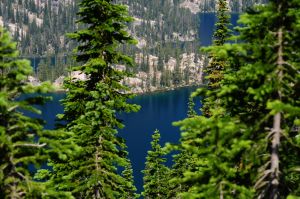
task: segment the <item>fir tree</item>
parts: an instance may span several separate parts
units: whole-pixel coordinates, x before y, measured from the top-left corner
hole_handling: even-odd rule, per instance
[[[299,195],[299,181],[294,178],[299,179],[299,173],[295,172],[292,168],[300,165],[300,159],[292,157],[299,157],[299,144],[297,142],[299,131],[294,133],[292,128],[298,120],[296,116],[300,114],[299,103],[299,92],[297,95],[297,89],[299,85],[299,62],[294,53],[299,51],[297,42],[294,41],[299,37],[299,32],[296,27],[300,20],[299,15],[294,11],[300,8],[300,1],[278,1],[272,0],[268,5],[255,8],[253,12],[249,12],[241,18],[241,22],[246,26],[240,28],[240,36],[238,39],[244,42],[227,49],[228,57],[231,61],[231,70],[239,69],[235,75],[233,71],[229,71],[225,80],[224,95],[224,106],[232,115],[237,116],[240,121],[248,126],[243,136],[239,138],[242,142],[252,142],[251,147],[256,150],[248,150],[241,162],[243,170],[247,164],[251,169],[251,172],[247,172],[252,178],[252,183],[255,182],[256,196],[260,198],[276,198],[285,197],[289,194]],[[258,28],[253,24],[258,24],[264,21],[269,21],[262,26]],[[228,104],[239,104],[239,108]],[[260,159],[254,158],[254,154],[261,158]]]
[[[215,31],[213,37],[213,45],[206,49],[209,54],[210,61],[205,71],[207,75],[206,78],[208,81],[208,91],[204,89],[203,94],[207,97],[204,101],[202,111],[204,115],[209,116],[211,115],[210,110],[213,106],[216,106],[216,98],[217,92],[215,92],[220,86],[220,82],[222,81],[223,77],[224,70],[226,66],[226,60],[222,57],[216,56],[211,49],[212,48],[224,45],[228,39],[230,35],[229,25],[230,25],[230,15],[228,8],[228,4],[226,0],[218,0],[218,4],[217,16],[218,20],[215,26]]]
[[[217,16],[218,20],[216,24],[215,25],[215,29],[213,37],[213,46],[222,46],[227,41],[230,34],[229,26],[230,24],[230,14],[228,8],[228,4],[226,0],[218,0],[218,4]],[[219,87],[221,81],[223,77],[223,72],[226,64],[224,59],[221,58],[216,56],[215,57],[213,53],[210,55],[211,59],[206,71],[207,75],[208,83],[209,88],[212,89]]]
[[[195,155],[191,149],[192,148],[187,148],[186,142],[192,145],[191,139],[196,137],[198,133],[194,132],[194,134],[190,133],[188,137],[182,137],[180,141],[182,144],[173,148],[173,150],[179,149],[180,153],[174,157],[174,164],[171,170],[171,178],[170,197],[180,196],[180,193],[189,192],[203,192],[198,190],[193,190],[198,188],[198,183],[194,183],[200,179],[195,180],[190,174],[196,172],[195,168],[199,168],[203,169],[210,166],[213,168],[222,162],[213,162],[209,165],[205,165],[209,155],[213,160],[215,155],[209,153],[210,150],[215,151],[209,146],[200,146],[199,149],[194,148],[193,150],[199,150],[201,155]],[[210,62],[206,70],[208,82],[208,86],[198,90],[197,95],[205,96],[203,103],[202,111],[204,116],[211,116],[211,111],[219,107],[219,103],[216,96],[222,80],[226,64],[226,59],[218,57],[212,52],[211,48],[222,46],[227,41],[230,34],[229,25],[229,14],[227,2],[226,0],[218,0],[218,9],[217,14],[218,20],[214,34],[213,47],[206,49],[210,54]],[[211,197],[218,192],[214,189],[218,186],[213,185],[211,190],[207,186],[205,191],[207,192],[211,191],[209,194],[205,193],[197,195],[198,194],[192,195],[188,193],[186,197]],[[188,118],[193,118],[198,119],[197,115],[194,109],[193,95],[189,98],[188,107]],[[218,139],[218,134],[216,134],[216,139]],[[217,168],[215,172],[219,172]]]
[[[131,161],[130,163],[129,159],[122,173],[122,176],[125,178],[126,182],[125,194],[120,198],[125,199],[132,199],[140,197],[138,196],[140,195],[136,194],[137,189],[136,188],[134,185],[133,171]]]
[[[194,170],[195,160],[193,157],[192,153],[185,149],[182,149],[178,154],[174,155],[173,154],[173,159],[174,163],[171,168],[169,172],[169,176],[167,176],[169,179],[168,193],[167,198],[182,198],[178,195],[181,193],[186,192],[188,191],[190,186],[188,183],[184,183],[183,178],[184,180],[184,176],[187,171],[192,171]]]
[[[43,143],[38,143],[34,141],[34,136],[41,136],[43,132],[41,123],[36,119],[32,119],[23,115],[20,111],[26,109],[36,112],[38,111],[31,106],[41,101],[41,98],[35,98],[20,101],[16,101],[16,98],[20,96],[20,94],[32,93],[33,89],[24,82],[31,73],[32,71],[28,61],[17,59],[18,53],[16,50],[16,44],[11,41],[8,33],[4,29],[0,28],[0,69],[1,73],[0,78],[0,92],[0,144],[0,198],[8,198],[37,197],[37,195],[42,194],[37,190],[40,188],[40,184],[33,181],[32,177],[33,177],[28,168],[30,164],[37,165],[46,160],[45,157],[41,155],[42,148],[47,144]]]
[[[164,164],[166,160],[164,157],[166,154],[159,143],[160,139],[160,134],[158,130],[156,130],[152,136],[151,149],[148,153],[147,157],[146,158],[145,168],[142,172],[144,173],[143,181],[144,179],[144,190],[142,194],[146,199],[154,199],[152,198],[158,199],[162,199],[167,197],[168,189],[168,169]]]
[[[185,192],[189,190],[189,185],[184,183],[182,180],[184,177],[185,172],[190,170],[194,170],[195,162],[196,159],[192,156],[194,155],[179,145],[171,145],[167,144],[165,149],[169,149],[174,151],[178,151],[178,154],[174,155],[173,156],[173,161],[174,163],[171,168],[169,174],[168,178],[169,176],[168,198],[177,198],[179,194]],[[195,104],[192,96],[190,96],[188,102],[188,108],[187,117],[190,118],[197,116],[197,114],[195,110]]]
[[[76,59],[81,66],[71,68],[74,71],[80,71],[87,76],[86,80],[73,79],[65,81],[65,87],[68,91],[66,97],[63,101],[64,107],[64,113],[58,117],[68,123],[63,130],[76,134],[71,139],[82,149],[79,153],[69,157],[68,161],[60,161],[56,159],[52,159],[52,163],[54,174],[51,178],[56,190],[71,191],[74,196],[78,198],[120,198],[126,195],[128,190],[128,183],[118,170],[128,165],[126,155],[124,151],[125,143],[117,134],[117,129],[123,127],[121,121],[117,118],[116,114],[120,112],[129,112],[138,110],[138,106],[129,104],[126,101],[133,96],[127,93],[129,89],[121,84],[124,77],[128,75],[126,72],[115,69],[114,65],[119,64],[132,64],[131,59],[127,56],[118,51],[118,46],[122,43],[134,43],[134,41],[126,31],[126,24],[132,20],[128,16],[126,7],[116,4],[109,0],[83,0],[80,4],[79,18],[78,23],[86,28],[79,30],[69,36],[80,44],[76,50]]]
[[[18,53],[16,49],[16,44],[11,41],[8,33],[4,29],[0,28],[0,198],[40,198],[47,193],[43,183],[39,182],[33,180],[34,168],[39,168],[41,164],[46,162],[49,154],[53,152],[52,144],[50,137],[55,137],[53,132],[43,130],[43,122],[38,119],[25,116],[23,112],[26,111],[39,114],[41,112],[33,106],[43,104],[46,100],[45,98],[37,95],[31,95],[34,93],[46,93],[49,89],[49,85],[44,84],[39,87],[34,87],[26,83],[28,76],[32,74],[32,69],[28,61],[18,59]]]
[[[197,115],[196,111],[195,110],[195,104],[193,100],[193,98],[194,97],[190,96],[188,102],[188,110],[187,115],[189,118]]]
[[[267,5],[257,6],[240,17],[242,26],[238,28],[239,34],[237,38],[239,43],[212,47],[212,54],[228,61],[224,74],[224,79],[216,90],[218,94],[217,108],[213,107],[209,118],[201,116],[187,119],[178,123],[183,132],[182,143],[183,147],[197,156],[197,170],[190,172],[185,176],[184,181],[192,184],[189,190],[181,195],[188,198],[285,198],[289,195],[299,195],[299,173],[296,168],[300,166],[299,153],[299,131],[295,131],[292,127],[300,124],[296,116],[300,114],[299,101],[299,74],[298,43],[299,31],[296,27],[300,20],[299,16],[296,11],[300,8],[300,1],[281,1],[271,0]]]

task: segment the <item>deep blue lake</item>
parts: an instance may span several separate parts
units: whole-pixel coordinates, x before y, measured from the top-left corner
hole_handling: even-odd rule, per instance
[[[179,129],[173,126],[172,123],[186,118],[187,112],[187,105],[189,96],[197,87],[186,87],[170,91],[139,95],[134,98],[130,102],[141,106],[140,111],[136,113],[124,114],[118,116],[124,121],[125,127],[118,132],[120,136],[126,139],[129,153],[129,157],[132,163],[134,174],[135,183],[139,192],[142,191],[142,186],[143,182],[142,178],[143,176],[141,172],[144,168],[145,159],[148,151],[151,147],[150,143],[152,134],[157,128],[161,133],[161,144],[163,145],[167,142],[176,143],[180,137]],[[45,126],[46,129],[53,129],[55,126],[55,121],[56,115],[63,112],[63,108],[59,101],[66,95],[63,93],[54,93],[50,95],[53,99],[53,100],[46,103],[41,109],[42,113],[41,118],[47,122]],[[200,99],[195,99],[196,106],[195,109],[199,111],[200,105]],[[171,158],[169,158],[168,165],[171,165]],[[36,117],[36,115],[28,114],[31,116]]]
[[[177,143],[180,136],[179,129],[176,127],[172,126],[172,123],[186,118],[187,112],[187,104],[189,96],[196,88],[194,87],[188,87],[171,91],[140,95],[136,97],[131,102],[142,106],[141,110],[137,113],[123,114],[119,116],[123,120],[126,127],[119,131],[121,136],[126,139],[129,153],[129,157],[133,166],[135,183],[139,192],[141,192],[143,183],[141,170],[144,169],[145,158],[150,147],[151,137],[152,133],[157,129],[161,132],[161,143],[163,146],[165,142]],[[42,117],[47,123],[44,128],[53,129],[55,125],[55,118],[57,114],[63,112],[63,108],[58,101],[66,95],[62,93],[56,93],[51,95],[53,99],[40,109],[43,111]],[[214,25],[216,21],[215,13],[202,13],[200,16],[200,28],[199,33],[201,46],[209,46],[212,42],[212,37],[214,30]],[[231,22],[233,26],[237,25],[238,14],[231,14]],[[196,109],[199,110],[200,106],[199,98],[196,102]],[[171,164],[170,157],[167,165]]]
[[[199,33],[200,41],[200,45],[203,46],[208,46],[212,44],[212,39],[215,28],[214,27],[217,20],[215,13],[201,13],[199,14],[200,22]],[[230,22],[231,20],[231,30],[232,28],[238,25],[237,21],[239,17],[239,13],[233,13],[232,12]]]

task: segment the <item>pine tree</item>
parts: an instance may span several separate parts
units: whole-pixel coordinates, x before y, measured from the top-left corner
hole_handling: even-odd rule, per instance
[[[143,181],[144,179],[144,190],[142,194],[146,199],[162,199],[167,198],[168,188],[168,169],[164,164],[166,160],[164,157],[166,154],[159,143],[160,139],[160,134],[158,130],[156,130],[152,136],[151,149],[148,153],[147,157],[146,158],[145,168],[142,172],[144,173]]]
[[[118,51],[118,46],[123,43],[134,43],[133,39],[126,31],[126,24],[132,20],[128,16],[126,7],[116,4],[109,0],[83,0],[80,4],[79,18],[78,23],[85,28],[69,35],[71,38],[80,44],[77,48],[75,57],[80,66],[71,68],[74,71],[80,71],[88,77],[84,80],[74,79],[65,81],[65,87],[67,91],[66,97],[63,101],[64,109],[64,113],[58,117],[67,122],[63,130],[76,134],[71,139],[81,148],[80,152],[69,157],[67,161],[61,161],[56,159],[52,159],[52,164],[54,172],[52,178],[52,182],[56,190],[71,191],[74,197],[81,198],[120,198],[127,194],[127,182],[124,176],[120,175],[122,168],[128,165],[127,160],[127,153],[124,152],[126,142],[117,135],[117,129],[124,126],[118,118],[116,114],[122,112],[138,111],[138,106],[127,103],[127,100],[133,96],[129,93],[129,89],[121,84],[124,77],[128,75],[126,72],[115,69],[114,65],[119,64],[132,64],[131,59],[127,56]]]
[[[3,198],[19,198],[32,195],[33,194],[29,189],[37,189],[39,186],[33,182],[32,177],[28,169],[29,164],[43,161],[43,158],[39,158],[40,148],[44,147],[44,143],[40,144],[35,143],[32,136],[41,134],[42,128],[41,124],[37,121],[24,116],[23,114],[16,110],[18,107],[23,108],[31,108],[32,103],[26,101],[20,102],[15,101],[16,97],[21,94],[29,92],[29,87],[26,88],[23,82],[32,71],[28,62],[24,60],[13,60],[17,58],[16,45],[11,40],[7,32],[1,28],[0,31],[0,68],[1,72],[0,79],[1,96],[0,101],[0,140],[1,138],[0,147],[0,197]]]
[[[0,28],[0,69],[1,73],[0,78],[0,92],[0,144],[0,198],[6,198],[37,197],[41,192],[37,190],[42,186],[38,183],[35,183],[32,178],[33,177],[28,168],[30,164],[37,165],[46,160],[45,157],[41,155],[42,149],[47,144],[43,143],[38,143],[34,141],[34,136],[41,136],[43,132],[41,123],[37,120],[25,116],[19,111],[26,109],[36,112],[38,111],[31,106],[43,100],[39,98],[16,101],[16,98],[20,96],[20,94],[32,93],[33,88],[32,88],[24,83],[28,75],[32,72],[28,61],[17,59],[18,53],[16,50],[16,44],[11,41],[8,33],[4,29]]]
[[[215,25],[215,29],[213,37],[213,46],[222,46],[227,41],[230,34],[229,26],[230,24],[230,16],[228,8],[228,4],[226,0],[218,0],[218,4],[217,16],[218,20],[216,24]],[[222,79],[223,73],[225,66],[225,60],[215,56],[212,54],[209,56],[211,57],[211,61],[207,67],[206,73],[208,74],[207,78],[208,80],[208,84],[209,88],[213,89],[219,87],[220,82]]]
[[[195,164],[196,159],[194,158],[192,153],[187,150],[180,145],[172,145],[168,144],[167,143],[166,148],[172,151],[176,151],[179,153],[175,155],[173,155],[173,161],[174,163],[171,168],[169,174],[168,178],[169,182],[168,193],[168,198],[180,198],[179,194],[185,192],[189,190],[189,185],[184,183],[183,179],[186,172],[189,171],[194,170]],[[197,114],[195,110],[195,104],[192,96],[190,96],[188,102],[188,108],[187,117],[190,118],[197,116]]]
[[[205,49],[209,54],[210,61],[205,71],[207,75],[205,78],[208,80],[208,87],[203,89],[201,94],[207,96],[203,103],[202,111],[204,115],[209,116],[211,115],[210,110],[211,108],[216,106],[216,98],[217,93],[216,91],[220,86],[220,82],[222,81],[223,77],[224,70],[226,66],[226,60],[222,57],[216,56],[211,49],[215,47],[221,46],[225,44],[228,39],[230,35],[229,24],[230,26],[230,14],[228,8],[228,4],[226,0],[218,0],[218,4],[217,16],[218,20],[215,26],[215,31],[213,37],[213,45]]]
[[[180,193],[186,192],[190,189],[190,184],[184,182],[183,180],[185,175],[187,171],[194,171],[195,169],[195,161],[196,159],[194,158],[192,153],[185,149],[181,149],[178,154],[174,155],[173,154],[173,159],[174,163],[171,168],[169,172],[169,176],[167,176],[169,180],[168,191],[167,199],[168,198],[181,198]]]
[[[297,142],[299,131],[294,133],[292,128],[297,122],[297,117],[300,113],[299,104],[299,92],[297,95],[297,88],[299,88],[299,62],[294,53],[298,51],[298,44],[294,42],[299,35],[299,32],[295,26],[300,20],[299,15],[294,11],[300,8],[300,1],[277,1],[273,0],[266,6],[257,7],[254,12],[250,12],[242,17],[241,20],[245,26],[240,28],[240,40],[245,42],[234,46],[230,49],[226,49],[229,54],[229,59],[232,60],[231,67],[232,70],[238,69],[237,73],[229,72],[226,81],[224,106],[232,115],[236,115],[240,121],[248,126],[247,130],[239,140],[252,142],[252,148],[257,150],[250,150],[241,161],[244,166],[249,165],[251,160],[251,171],[250,175],[255,183],[256,196],[262,198],[268,197],[273,198],[285,197],[289,194],[294,194],[299,195],[299,180],[295,180],[295,177],[299,179],[300,174],[291,169],[300,165],[299,154],[299,144]],[[258,28],[254,25],[267,20],[263,27]],[[238,108],[228,104],[238,104],[242,108]],[[261,158],[257,160],[254,156],[254,154]],[[237,56],[240,52],[241,56]]]
[[[125,178],[126,182],[125,194],[121,196],[121,199],[132,199],[140,197],[138,196],[140,195],[136,194],[137,189],[136,188],[134,185],[133,171],[131,161],[130,163],[129,159],[123,171],[122,172],[122,176]]]
[[[18,59],[18,53],[16,49],[16,44],[12,42],[7,31],[0,27],[0,198],[39,198],[46,193],[43,183],[33,181],[34,169],[28,170],[33,167],[40,168],[41,164],[47,161],[48,155],[51,145],[48,140],[52,133],[43,130],[43,122],[35,118],[29,118],[23,114],[24,110],[34,113],[40,113],[40,111],[32,106],[36,105],[40,105],[44,103],[46,98],[31,94],[37,92],[46,92],[50,89],[48,85],[43,85],[39,87],[34,87],[26,83],[27,77],[32,74],[32,69],[28,61]]]
[[[291,1],[285,0],[281,1],[271,0],[267,5],[257,6],[241,16],[242,26],[238,28],[239,34],[237,40],[241,42],[234,44],[227,44],[211,48],[214,55],[228,61],[224,73],[224,79],[217,90],[218,96],[217,109],[212,109],[210,118],[200,116],[187,119],[178,123],[184,133],[182,139],[182,146],[197,157],[197,170],[185,175],[184,181],[192,184],[191,188],[181,196],[188,198],[285,198],[289,195],[300,196],[300,175],[296,168],[300,165],[299,131],[292,128],[300,124],[297,117],[300,113],[299,100],[299,91],[300,78],[299,74],[300,66],[298,56],[298,39],[300,32],[296,27],[300,20],[296,10],[300,9],[300,1]]]
[[[171,171],[172,175],[171,178],[172,186],[170,189],[170,196],[183,197],[182,193],[186,193],[195,192],[195,194],[186,194],[185,197],[196,197],[194,198],[203,197],[203,198],[212,197],[217,193],[216,187],[218,186],[213,185],[210,187],[204,187],[205,191],[201,189],[199,191],[197,181],[202,182],[198,179],[194,179],[194,176],[190,176],[195,172],[199,172],[199,176],[207,177],[205,173],[201,174],[201,170],[205,170],[205,167],[209,167],[214,168],[222,163],[220,162],[212,161],[207,164],[207,156],[214,160],[214,154],[209,151],[214,151],[213,146],[203,146],[199,145],[198,148],[193,148],[193,152],[187,145],[193,145],[193,138],[196,140],[198,133],[197,131],[182,137],[180,141],[181,145],[174,147],[173,150],[176,149],[180,151],[180,153],[174,157],[174,164]],[[209,52],[211,59],[206,71],[207,72],[208,86],[197,90],[198,91],[189,98],[188,107],[188,118],[194,118],[193,121],[197,121],[202,116],[198,116],[194,110],[194,104],[193,99],[196,95],[205,96],[203,103],[202,111],[204,116],[202,119],[205,120],[207,116],[211,116],[213,110],[218,110],[219,107],[217,97],[218,90],[223,77],[223,73],[226,65],[226,59],[217,56],[212,52],[212,48],[222,46],[227,40],[230,35],[229,24],[229,15],[227,1],[223,0],[218,0],[218,9],[217,13],[218,21],[216,24],[216,29],[214,35],[213,46],[205,50]],[[197,156],[193,153],[199,150]],[[218,134],[216,134],[216,138],[218,139]],[[188,121],[192,123],[192,119]],[[219,172],[217,168],[215,172]]]
[[[188,110],[187,114],[188,118],[196,116],[197,114],[195,110],[195,104],[192,96],[190,96],[188,100]]]

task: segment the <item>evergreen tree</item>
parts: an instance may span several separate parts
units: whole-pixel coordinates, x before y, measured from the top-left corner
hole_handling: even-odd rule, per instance
[[[229,24],[230,26],[230,14],[228,8],[228,4],[226,0],[218,0],[218,4],[217,16],[218,20],[215,26],[215,31],[213,37],[213,46],[205,49],[209,52],[210,61],[205,71],[207,75],[206,78],[208,81],[208,89],[205,94],[206,98],[204,101],[202,111],[204,115],[208,116],[211,115],[210,110],[212,107],[217,105],[216,100],[216,89],[220,87],[220,82],[222,81],[223,77],[224,70],[226,66],[226,60],[222,57],[216,56],[211,49],[215,47],[224,45],[228,39],[230,35]]]
[[[195,110],[195,104],[192,96],[190,96],[188,100],[188,110],[187,114],[188,118],[190,118],[197,115],[196,111]]]
[[[210,166],[213,168],[222,162],[212,162],[206,165],[207,155],[214,159],[214,154],[210,154],[209,150],[214,151],[213,146],[200,146],[198,149],[194,148],[194,150],[199,150],[201,155],[195,155],[191,149],[192,148],[187,148],[186,142],[192,145],[191,139],[197,137],[197,133],[195,132],[190,134],[187,137],[183,136],[180,141],[182,144],[172,148],[181,152],[178,155],[174,156],[174,163],[172,170],[171,182],[173,187],[170,188],[170,192],[171,196],[180,196],[180,193],[189,192],[196,192],[194,193],[202,192],[203,189],[197,190],[198,186],[197,181],[199,180],[193,181],[189,179],[195,180],[190,174],[203,169]],[[210,54],[210,62],[208,65],[206,72],[207,72],[208,86],[198,90],[197,95],[205,96],[202,111],[205,116],[210,116],[213,109],[218,109],[219,104],[216,100],[219,86],[222,79],[226,63],[226,59],[215,56],[210,48],[222,46],[227,40],[229,36],[229,14],[227,2],[226,0],[218,0],[218,9],[217,13],[218,21],[216,24],[216,29],[214,35],[213,46],[207,49]],[[186,198],[192,197],[196,198],[200,196],[204,198],[213,196],[217,193],[215,188],[218,186],[213,185],[211,190],[207,187],[203,188],[210,194],[205,193],[197,195],[187,194]],[[189,98],[188,107],[188,118],[198,118],[194,108],[193,95]],[[196,167],[200,170],[195,170]]]
[[[196,160],[193,156],[193,154],[179,145],[172,145],[166,144],[166,148],[171,150],[178,151],[178,154],[174,155],[173,156],[173,160],[174,164],[172,166],[169,173],[170,173],[168,177],[169,177],[168,198],[178,198],[180,193],[181,193],[185,192],[189,190],[189,186],[188,184],[184,184],[182,180],[184,177],[184,173],[187,171],[196,169],[195,168],[195,160]],[[195,104],[192,96],[190,96],[188,102],[188,108],[187,117],[190,118],[197,116],[197,114],[195,110]]]
[[[122,173],[122,175],[125,179],[127,183],[126,182],[125,194],[120,198],[123,199],[132,199],[140,197],[138,196],[140,195],[136,194],[137,189],[136,188],[134,185],[133,171],[131,161],[130,163],[129,159]]]
[[[195,159],[193,157],[192,153],[184,149],[181,149],[179,153],[175,155],[173,155],[173,159],[174,163],[171,168],[168,176],[169,180],[168,193],[167,198],[182,198],[178,195],[181,193],[186,192],[189,190],[190,184],[186,183],[187,184],[183,183],[182,179],[184,179],[184,174],[188,171],[194,171]]]
[[[45,102],[46,98],[32,93],[46,93],[49,89],[49,85],[44,84],[39,87],[34,87],[26,83],[28,76],[32,74],[32,69],[28,61],[18,59],[18,54],[15,43],[11,42],[9,35],[4,29],[0,28],[0,198],[40,198],[46,195],[50,195],[45,188],[44,183],[33,180],[34,170],[38,168],[47,161],[49,155],[58,155],[57,150],[62,147],[54,148],[56,136],[55,132],[43,130],[43,122],[36,118],[32,118],[25,116],[23,112],[26,111],[39,114],[41,112],[33,106],[41,105]]]
[[[299,196],[300,175],[296,168],[300,165],[299,152],[299,131],[292,128],[300,124],[297,117],[300,113],[299,100],[299,91],[300,78],[299,74],[300,66],[299,61],[298,38],[300,33],[297,27],[300,17],[297,13],[300,7],[300,0],[291,1],[285,0],[281,1],[271,0],[267,5],[255,7],[242,16],[240,20],[242,26],[238,28],[239,34],[237,40],[241,42],[234,44],[227,44],[211,48],[214,55],[227,61],[223,80],[217,89],[218,97],[217,107],[210,108],[211,117],[197,116],[177,123],[184,132],[181,145],[197,157],[197,170],[187,172],[183,180],[192,184],[189,190],[181,195],[186,198],[285,198],[290,195]]]
[[[32,119],[23,115],[20,111],[26,109],[36,113],[38,111],[31,105],[38,104],[44,100],[40,98],[33,98],[17,101],[16,98],[23,94],[32,93],[34,89],[25,83],[24,82],[31,73],[32,71],[28,61],[17,59],[18,53],[16,50],[16,44],[11,41],[8,33],[4,29],[0,28],[0,109],[0,192],[0,198],[30,198],[30,197],[34,198],[41,194],[41,184],[33,181],[33,177],[29,170],[29,165],[35,165],[37,166],[47,159],[42,154],[43,149],[47,144],[34,141],[35,136],[43,136],[43,128],[41,122],[36,119]]]
[[[230,23],[230,14],[228,8],[228,4],[226,0],[218,0],[218,7],[217,16],[218,20],[216,24],[215,25],[215,31],[213,37],[213,46],[220,46],[224,45],[230,35],[229,25]],[[212,89],[219,87],[220,82],[222,79],[223,73],[225,66],[225,60],[215,56],[211,53],[211,61],[208,66],[206,72],[209,75],[207,76],[208,82],[208,86]]]
[[[146,158],[145,168],[142,172],[144,173],[143,181],[144,179],[144,190],[142,194],[146,199],[163,199],[167,197],[168,189],[168,169],[164,164],[166,160],[164,157],[166,154],[159,143],[160,139],[160,134],[158,130],[156,130],[152,136],[151,149],[148,153],[147,157]]]
[[[52,158],[52,164],[54,172],[52,178],[52,182],[56,190],[71,191],[74,196],[78,198],[120,198],[128,193],[128,183],[125,177],[120,174],[119,170],[128,165],[126,155],[124,151],[125,143],[117,134],[117,129],[123,127],[121,121],[117,118],[116,114],[122,112],[138,111],[138,106],[129,104],[126,101],[133,96],[128,93],[128,88],[124,86],[120,83],[127,74],[126,72],[115,69],[114,64],[132,64],[131,59],[117,50],[120,43],[135,43],[126,31],[126,24],[132,20],[128,16],[126,7],[114,3],[110,0],[83,0],[80,4],[79,18],[78,23],[86,28],[69,35],[70,37],[80,43],[76,50],[76,61],[82,65],[71,69],[74,71],[80,71],[87,76],[86,80],[73,79],[65,81],[65,87],[67,91],[66,97],[63,101],[64,109],[64,113],[58,117],[67,122],[63,130],[76,134],[72,138],[74,143],[81,147],[81,151],[77,154],[70,156],[68,161],[63,161]]]
[[[227,52],[234,52],[227,57],[232,61],[231,66],[231,70],[238,69],[236,75],[229,70],[225,81],[226,85],[223,89],[228,91],[224,94],[224,106],[232,115],[237,116],[240,121],[250,127],[243,133],[243,137],[239,138],[242,142],[252,142],[251,147],[257,150],[249,150],[241,162],[245,166],[251,164],[250,176],[255,184],[256,196],[260,198],[276,198],[285,197],[289,194],[300,195],[299,190],[299,180],[300,174],[292,169],[300,165],[300,159],[294,157],[299,157],[299,142],[297,143],[299,135],[299,131],[293,132],[292,127],[298,123],[297,115],[300,115],[299,102],[299,92],[296,91],[299,86],[299,61],[297,54],[299,44],[295,41],[299,36],[299,31],[296,27],[300,20],[299,15],[294,11],[300,8],[300,1],[277,1],[273,0],[266,6],[258,7],[241,18],[245,28],[241,27],[239,39],[245,42],[228,48]],[[258,29],[253,23],[257,24],[263,21],[269,21]],[[228,104],[239,104],[240,108]],[[254,154],[261,158],[260,159],[254,158]],[[242,53],[239,57],[236,55]]]

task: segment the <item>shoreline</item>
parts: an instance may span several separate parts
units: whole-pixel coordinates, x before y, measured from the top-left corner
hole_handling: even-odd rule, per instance
[[[174,87],[158,88],[154,90],[150,91],[150,90],[143,92],[135,92],[131,93],[134,94],[138,96],[139,95],[143,95],[159,93],[164,92],[172,91],[178,89],[189,87],[200,87],[204,84],[198,84],[194,83],[194,84],[185,85],[181,85]],[[53,91],[50,93],[66,93],[66,90],[62,88],[58,88],[54,86],[53,87]]]
[[[138,95],[143,95],[152,94],[166,92],[173,91],[179,89],[190,87],[199,87],[203,85],[204,84],[191,84],[189,85],[182,85],[175,87],[160,88],[156,90],[143,92],[132,93]]]

